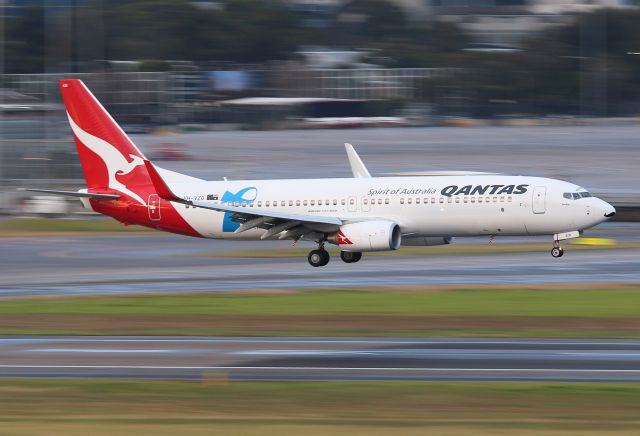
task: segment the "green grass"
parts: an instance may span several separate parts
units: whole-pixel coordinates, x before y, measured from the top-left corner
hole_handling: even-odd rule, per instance
[[[16,299],[4,300],[0,306],[0,314],[112,314],[179,315],[199,314],[214,315],[339,315],[364,314],[462,316],[507,316],[617,318],[637,317],[640,312],[640,285],[627,287],[608,287],[580,290],[509,288],[502,289],[468,288],[409,290],[384,289],[379,291],[356,290],[350,289],[305,291],[281,293],[233,294],[140,295],[134,296]]]
[[[9,237],[63,234],[72,234],[77,233],[81,234],[92,233],[119,232],[142,232],[151,230],[140,226],[125,226],[121,223],[112,219],[68,219],[25,218],[21,219],[16,219],[0,220],[0,237]]]
[[[484,287],[457,288],[453,287],[383,288],[375,290],[346,289],[275,292],[248,292],[228,293],[4,299],[0,303],[0,334],[42,334],[261,335],[392,336],[476,336],[571,337],[640,337],[640,285],[561,285],[511,286],[497,289]]]
[[[90,433],[94,435],[121,434],[257,434],[399,434],[416,435],[434,432],[441,434],[501,433],[506,434],[538,434],[563,430],[569,434],[592,431],[596,434],[613,430],[632,435],[640,429],[640,384],[522,383],[362,382],[238,382],[210,381],[205,378],[200,382],[87,380],[79,379],[51,380],[0,379],[0,422],[2,434],[70,435]]]

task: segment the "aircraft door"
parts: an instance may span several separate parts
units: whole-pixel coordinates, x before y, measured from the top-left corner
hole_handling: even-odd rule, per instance
[[[532,210],[534,214],[544,214],[546,211],[546,187],[540,186],[536,186],[538,187],[534,187],[533,193]]]
[[[148,200],[148,207],[149,219],[152,221],[160,221],[161,217],[160,204],[161,200],[158,194],[150,194]]]
[[[349,197],[348,200],[348,211],[351,212],[356,212],[357,210],[357,201],[356,197]]]

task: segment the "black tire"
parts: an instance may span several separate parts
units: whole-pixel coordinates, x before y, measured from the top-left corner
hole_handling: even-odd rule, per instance
[[[560,247],[554,247],[551,251],[551,253],[552,257],[557,258],[559,258],[563,256],[564,252],[562,248]]]
[[[322,249],[324,250],[320,250],[321,255],[323,258],[323,260],[321,266],[325,266],[329,263],[330,259],[330,255],[327,250]]]
[[[355,252],[341,251],[340,256],[342,260],[346,263],[353,263],[358,262],[361,258],[363,253],[359,252]]]
[[[329,253],[325,250],[312,250],[308,256],[308,261],[310,265],[314,267],[318,267],[327,265],[330,259]]]
[[[310,265],[314,267],[318,267],[323,266],[324,256],[322,255],[320,250],[313,250],[309,253],[308,257],[308,261]]]

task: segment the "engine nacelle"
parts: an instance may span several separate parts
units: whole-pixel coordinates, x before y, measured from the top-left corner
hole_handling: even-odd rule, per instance
[[[403,246],[428,246],[447,245],[453,242],[453,237],[414,237],[410,238],[405,238],[401,241]]]
[[[401,247],[402,237],[399,225],[393,222],[380,220],[378,221],[367,221],[347,224],[342,226],[338,232],[329,235],[328,241],[339,246],[341,250],[353,252],[384,251],[396,250]]]

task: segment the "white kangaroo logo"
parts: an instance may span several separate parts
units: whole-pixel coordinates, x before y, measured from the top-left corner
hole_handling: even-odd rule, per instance
[[[103,140],[84,131],[76,124],[68,113],[67,114],[72,130],[78,139],[88,148],[99,156],[104,162],[107,168],[109,181],[108,184],[109,188],[119,191],[126,194],[140,202],[141,204],[146,205],[143,199],[135,193],[130,190],[123,184],[116,179],[116,175],[125,175],[129,173],[137,166],[144,165],[144,160],[138,155],[128,154],[132,160],[130,163],[121,152],[113,145]]]

